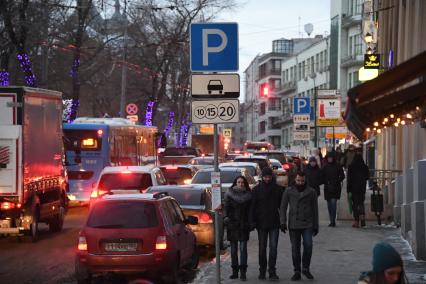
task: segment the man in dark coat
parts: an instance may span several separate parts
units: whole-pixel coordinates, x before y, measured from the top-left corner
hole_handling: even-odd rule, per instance
[[[309,159],[308,164],[305,168],[304,172],[305,174],[305,179],[308,186],[313,188],[316,190],[317,196],[320,196],[320,184],[324,184],[323,177],[321,170],[318,165],[317,162],[316,158],[312,155]]]
[[[352,194],[352,198],[354,222],[352,226],[357,228],[361,219],[361,227],[365,226],[365,213],[364,204],[367,180],[369,179],[369,168],[364,162],[361,154],[357,153],[354,157],[352,163],[348,166],[347,183],[347,192]]]
[[[317,235],[319,227],[318,202],[315,189],[307,185],[305,181],[305,173],[299,172],[296,177],[294,186],[289,187],[284,193],[282,199],[280,209],[280,229],[284,233],[289,229],[292,251],[292,257],[294,269],[294,274],[291,280],[300,280],[302,272],[309,280],[314,278],[309,271],[313,245],[312,237]],[[303,258],[301,258],[301,241],[303,237]],[[289,214],[286,213],[289,206]]]
[[[329,152],[326,156],[327,164],[323,167],[322,172],[324,176],[324,196],[327,201],[327,205],[329,213],[330,222],[329,226],[334,227],[336,226],[337,202],[340,198],[341,194],[342,181],[344,180],[345,176],[344,172],[342,168],[335,160],[335,156],[333,152]]]
[[[276,267],[277,251],[279,232],[280,222],[279,211],[283,188],[277,184],[273,176],[272,168],[267,167],[262,170],[262,181],[253,189],[252,196],[252,200],[250,212],[250,223],[251,229],[256,228],[258,232],[259,248],[259,263],[260,269],[259,279],[262,280],[266,278],[266,270],[268,265],[269,279],[275,281],[280,280],[276,273]],[[266,249],[268,245],[268,237],[269,239],[269,260],[267,261]]]

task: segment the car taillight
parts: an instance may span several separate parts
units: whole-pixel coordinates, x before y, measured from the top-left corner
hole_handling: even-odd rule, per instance
[[[282,168],[283,166],[283,169],[288,170],[290,169],[290,165],[286,163],[287,164],[283,164]]]
[[[2,202],[0,208],[3,210],[7,210],[17,208],[21,208],[21,204],[20,203],[6,202]]]
[[[184,184],[191,184],[191,181],[193,180],[189,179],[185,179],[184,182]]]
[[[156,241],[156,245],[155,246],[156,250],[165,250],[167,249],[167,245],[166,236],[158,236]]]
[[[85,236],[79,236],[78,249],[80,251],[87,251],[87,242]]]
[[[205,213],[201,213],[198,218],[199,219],[199,223],[205,223],[203,224],[209,223],[213,223],[213,220],[209,214]]]
[[[91,199],[95,199],[104,195],[108,193],[108,191],[102,190],[96,190],[92,191],[92,192],[90,196]]]

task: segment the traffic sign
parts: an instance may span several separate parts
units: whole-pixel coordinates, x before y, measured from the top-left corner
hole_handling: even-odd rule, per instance
[[[302,114],[296,115],[297,114],[293,115],[293,122],[296,123],[309,123],[310,121],[310,115],[308,114]]]
[[[340,97],[336,97],[338,98],[330,99],[318,99],[317,116],[317,125],[320,126],[337,126],[339,125],[339,121],[341,117],[340,109]]]
[[[127,119],[129,119],[131,121],[136,123],[137,121],[138,123],[138,115],[127,115]]]
[[[305,131],[301,132],[293,132],[293,138],[294,140],[309,141],[310,139],[310,132],[306,132]]]
[[[208,100],[192,101],[191,109],[192,119],[192,123],[234,123],[239,121],[239,102],[238,98],[233,100]]]
[[[238,23],[192,23],[190,26],[190,51],[191,71],[199,71],[203,72],[208,71],[216,72],[225,71],[238,71]]]
[[[212,198],[212,209],[215,210],[220,208],[221,206],[222,201],[221,194],[221,189],[220,172],[211,172],[211,178]]]
[[[296,132],[310,132],[310,124],[293,124],[294,128],[293,131]]]
[[[138,112],[138,106],[136,104],[132,103],[131,103],[126,106],[126,113],[129,115],[136,115]]]
[[[239,74],[193,74],[191,77],[191,93],[192,97],[197,98],[238,98],[240,94],[240,81]]]
[[[294,97],[293,112],[295,115],[300,114],[310,114],[310,98],[308,97]]]
[[[232,136],[232,128],[226,128],[224,129],[223,130],[223,136],[226,138],[231,138]]]

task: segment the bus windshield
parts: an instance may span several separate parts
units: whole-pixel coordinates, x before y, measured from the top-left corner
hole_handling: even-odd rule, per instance
[[[102,137],[98,134],[98,130],[80,130],[64,129],[64,146],[66,151],[74,151],[78,149],[85,151],[100,151],[102,148]]]

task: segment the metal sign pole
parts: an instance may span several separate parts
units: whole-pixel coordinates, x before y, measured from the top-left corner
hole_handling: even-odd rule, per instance
[[[215,210],[215,241],[216,263],[216,283],[221,283],[220,262],[220,252],[219,229],[220,231],[219,224],[219,218],[220,218],[218,210]],[[218,160],[218,125],[214,123],[214,171],[219,173]]]

